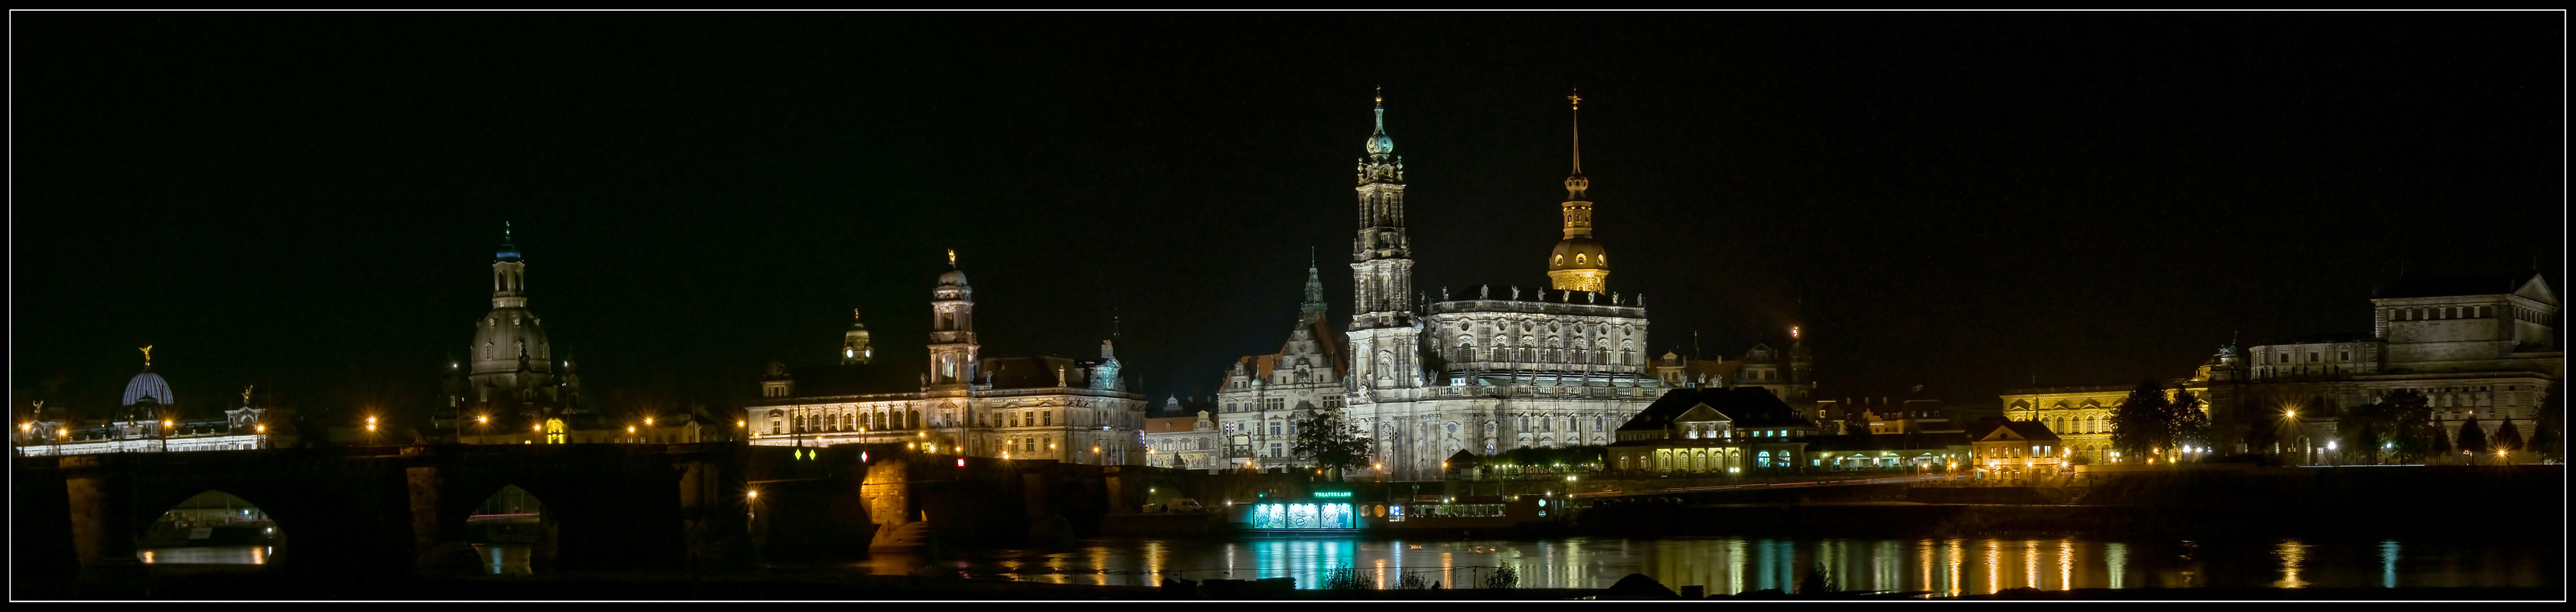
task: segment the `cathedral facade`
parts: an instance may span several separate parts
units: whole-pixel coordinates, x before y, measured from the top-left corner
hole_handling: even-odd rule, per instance
[[[928,365],[915,370],[877,362],[862,324],[845,333],[837,365],[796,369],[775,361],[762,382],[761,398],[748,407],[743,424],[754,445],[815,447],[842,444],[901,444],[926,454],[1062,461],[1087,464],[1140,465],[1149,460],[1143,440],[1145,401],[1124,382],[1112,342],[1103,341],[1097,361],[1054,357],[996,357],[984,355],[975,333],[973,289],[950,253],[952,269],[941,275],[932,291]]]
[[[1393,478],[1437,477],[1444,459],[1462,450],[1487,455],[1514,448],[1609,444],[1614,429],[1663,395],[1663,383],[1649,372],[1646,311],[1642,297],[1609,292],[1607,250],[1592,234],[1593,207],[1579,163],[1579,133],[1566,198],[1560,205],[1564,231],[1546,261],[1551,287],[1537,289],[1479,287],[1475,296],[1450,296],[1445,288],[1436,302],[1414,285],[1412,252],[1406,233],[1404,166],[1385,130],[1382,98],[1356,177],[1359,227],[1352,254],[1355,296],[1346,353],[1351,361],[1344,416],[1374,440],[1377,458]]]

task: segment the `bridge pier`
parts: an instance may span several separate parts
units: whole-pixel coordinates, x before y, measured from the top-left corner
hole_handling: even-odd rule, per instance
[[[440,465],[430,463],[404,467],[408,497],[413,548],[417,554],[413,563],[417,571],[443,575],[478,575],[485,572],[484,562],[465,534],[467,515],[453,511],[444,503],[448,484]]]
[[[132,568],[140,565],[135,549],[136,525],[132,519],[135,505],[133,483],[119,471],[106,466],[106,456],[63,456],[59,462],[64,475],[74,550],[80,565],[85,568]]]
[[[674,457],[674,468],[680,471],[679,500],[684,526],[685,545],[691,569],[744,569],[760,567],[764,562],[751,537],[747,501],[742,495],[747,487],[742,466],[743,457],[727,457],[728,450],[712,450]]]

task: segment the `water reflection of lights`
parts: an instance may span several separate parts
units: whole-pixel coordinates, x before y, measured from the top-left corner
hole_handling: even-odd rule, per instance
[[[1945,550],[1947,560],[1946,591],[1949,596],[1957,596],[1963,593],[1963,575],[1964,562],[1963,541],[1959,539],[1951,539],[1946,543]]]
[[[1931,591],[1939,588],[1933,577],[1934,555],[1934,543],[1930,540],[1918,540],[1921,574],[1918,584],[1922,585],[1922,590]]]
[[[1986,540],[1987,555],[1985,565],[1989,583],[1986,593],[1994,593],[2002,590],[2001,581],[2003,570],[2001,564],[2001,542],[1997,540]]]
[[[2043,588],[2039,566],[2039,550],[2037,540],[2023,542],[2025,562],[2024,569],[2026,586],[2033,588]]]
[[[2071,590],[2075,588],[2072,574],[2074,565],[2073,561],[2075,557],[2073,539],[2061,539],[2058,555],[2059,559],[2060,579],[2059,590]]]
[[[2308,546],[2295,539],[2284,539],[2276,551],[2281,560],[2284,577],[2274,585],[2281,588],[2302,588],[2310,584],[2300,579],[2300,571],[2305,560]]]
[[[2383,574],[2383,588],[2395,588],[2397,581],[2396,566],[2400,549],[2399,543],[2394,540],[2387,540],[2382,543],[2380,549]]]
[[[1159,585],[1162,580],[1161,574],[1165,563],[1165,556],[1162,542],[1156,540],[1147,542],[1145,547],[1147,567],[1146,585]]]
[[[1750,590],[1745,583],[1745,566],[1747,562],[1747,556],[1745,552],[1747,541],[1740,539],[1730,539],[1725,542],[1725,548],[1727,552],[1728,566],[1727,588],[1730,593],[1738,593]]]
[[[1095,571],[1095,584],[1105,587],[1108,583],[1108,577],[1105,570],[1108,566],[1106,548],[1100,547],[1094,547],[1090,558],[1091,566]]]
[[[2127,548],[2125,544],[2119,543],[2105,543],[2104,548],[2104,556],[2106,564],[2108,588],[2113,589],[2125,588],[2124,583]]]

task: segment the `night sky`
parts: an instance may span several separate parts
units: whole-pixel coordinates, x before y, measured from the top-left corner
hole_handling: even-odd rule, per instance
[[[183,407],[200,412],[255,382],[295,409],[425,417],[450,356],[461,356],[489,302],[491,258],[507,220],[528,260],[530,306],[608,413],[749,400],[765,362],[829,363],[854,307],[865,311],[887,364],[922,367],[929,290],[953,247],[976,288],[978,333],[988,355],[1090,355],[1122,318],[1121,356],[1151,397],[1210,393],[1233,356],[1277,351],[1294,317],[1310,246],[1318,250],[1334,321],[1349,317],[1354,163],[1368,134],[1371,88],[1385,87],[1389,130],[1406,162],[1417,283],[1429,291],[1542,286],[1568,165],[1566,93],[1579,85],[1598,236],[1618,258],[1610,289],[1648,297],[1653,349],[1733,356],[1805,325],[1827,397],[1897,395],[1916,384],[1949,401],[1989,407],[2006,387],[2182,376],[2235,333],[2248,344],[2367,329],[2371,288],[2400,274],[2539,271],[2564,292],[2563,14],[2109,14],[1201,15],[12,13],[11,269],[13,411],[40,397],[89,413],[112,405],[147,343]]]

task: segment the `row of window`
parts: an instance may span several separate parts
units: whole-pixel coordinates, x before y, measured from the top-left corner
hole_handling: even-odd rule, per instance
[[[2285,364],[2292,362],[2293,354],[2287,351],[2273,353],[2278,357],[2272,362]],[[2320,362],[2322,353],[2310,350],[2307,354],[2307,362]],[[2337,361],[2352,361],[2351,353],[2348,349],[2337,353]]]

